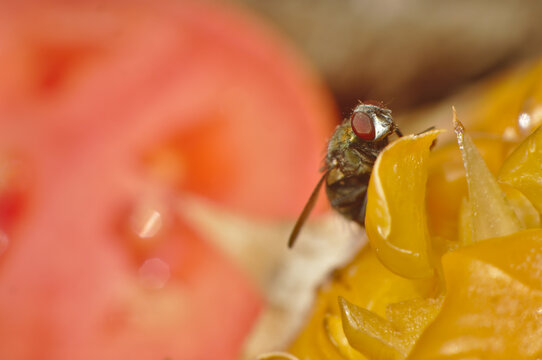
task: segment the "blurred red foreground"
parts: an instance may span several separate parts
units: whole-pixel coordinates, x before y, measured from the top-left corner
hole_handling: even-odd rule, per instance
[[[295,217],[317,180],[323,145],[334,115],[327,95],[296,59],[273,35],[238,11],[225,10],[222,5],[176,1],[85,1],[77,3],[0,4],[0,359],[234,359],[261,306],[262,298],[235,265],[210,245],[175,212],[175,205],[186,193],[200,195],[240,213],[274,219]]]

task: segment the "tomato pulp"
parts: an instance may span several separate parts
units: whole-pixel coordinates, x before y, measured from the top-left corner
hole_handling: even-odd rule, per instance
[[[295,217],[316,181],[321,149],[334,115],[327,94],[289,50],[276,37],[241,12],[216,4],[181,2],[90,1],[72,4],[52,2],[6,5],[0,13],[0,180],[0,285],[0,359],[146,359],[153,358],[196,359],[207,358],[234,359],[262,303],[260,295],[234,264],[210,244],[176,212],[176,204],[186,193],[199,195],[237,212],[274,219]]]

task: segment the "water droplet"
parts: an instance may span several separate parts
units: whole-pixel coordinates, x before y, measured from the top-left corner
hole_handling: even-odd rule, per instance
[[[535,128],[539,126],[542,122],[542,104],[538,100],[533,97],[528,97],[524,102],[523,108],[523,112],[519,115],[518,120],[518,124],[523,133],[526,134]]]
[[[1,255],[6,251],[9,246],[9,240],[7,234],[0,230],[0,255]]]
[[[156,236],[161,229],[163,224],[162,214],[154,207],[150,206],[140,206],[135,208],[131,216],[130,221],[130,225],[131,229],[135,234],[141,238],[147,239]]]
[[[169,264],[159,258],[152,258],[145,261],[141,266],[138,271],[140,279],[145,286],[151,289],[162,289],[169,279],[171,275],[170,268]]]
[[[531,117],[528,113],[524,112],[520,114],[518,118],[518,124],[520,128],[520,129],[525,130],[531,129],[530,128],[532,124]]]

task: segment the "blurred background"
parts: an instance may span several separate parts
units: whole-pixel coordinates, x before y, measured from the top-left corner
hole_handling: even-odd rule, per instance
[[[542,12],[542,5],[535,1],[516,3],[501,1],[447,1],[436,3],[428,1],[345,1],[339,3],[325,0],[309,1],[278,1],[238,0],[243,4],[258,12],[288,37],[319,71],[332,91],[341,109],[349,110],[357,99],[382,99],[395,109],[404,109],[440,99],[457,91],[460,87],[520,61],[540,54],[542,28],[537,19]]]
[[[236,359],[283,347],[299,325],[321,279],[362,244],[363,233],[331,216],[322,200],[293,251],[286,251],[286,238],[318,178],[328,136],[358,100],[378,99],[390,107],[405,128],[423,130],[437,120],[413,117],[422,108],[439,104],[447,108],[470,97],[463,90],[512,66],[536,60],[542,50],[542,4],[538,1],[377,1],[289,0],[285,1],[89,0],[80,1],[0,2],[0,359]]]

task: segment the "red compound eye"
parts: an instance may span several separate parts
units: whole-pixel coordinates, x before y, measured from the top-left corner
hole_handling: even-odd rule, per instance
[[[355,134],[359,137],[364,140],[375,140],[375,130],[374,125],[372,120],[366,113],[362,112],[355,112],[351,118],[351,126]]]

